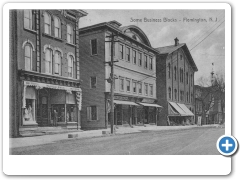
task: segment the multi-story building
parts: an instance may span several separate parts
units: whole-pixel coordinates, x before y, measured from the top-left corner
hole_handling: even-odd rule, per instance
[[[157,98],[158,102],[163,108],[160,118],[157,125],[183,124],[188,123],[194,123],[194,73],[198,70],[196,65],[186,44],[185,43],[179,44],[179,40],[175,37],[175,44],[170,46],[155,48],[160,52],[157,56],[156,63],[157,83],[156,81],[157,89]]]
[[[113,33],[118,36],[115,37],[114,50],[113,54],[115,63],[114,64],[114,102],[115,106],[114,111],[114,125],[138,125],[146,123],[156,124],[156,122],[160,106],[156,104],[156,53],[158,53],[151,45],[146,35],[139,27],[131,25],[122,27],[120,23],[116,21],[111,21],[90,26],[79,29],[79,33],[80,55],[82,58],[80,62],[80,72],[82,80],[83,102],[81,117],[81,127],[84,129],[95,129],[106,128],[110,122],[109,121],[109,116],[110,88],[110,84],[108,81],[111,72],[109,64],[111,60],[111,45],[109,36]]]
[[[11,38],[10,38],[12,49],[10,62],[16,62],[14,69],[11,69],[11,73],[15,75],[16,83],[10,87],[15,89],[14,95],[16,99],[13,99],[11,108],[16,109],[16,114],[12,116],[11,122],[16,125],[14,131],[19,127],[45,126],[49,126],[53,124],[54,112],[57,119],[57,125],[77,124],[80,120],[81,99],[80,76],[79,59],[80,61],[79,48],[78,23],[80,18],[88,14],[81,10],[14,10],[10,12]]]

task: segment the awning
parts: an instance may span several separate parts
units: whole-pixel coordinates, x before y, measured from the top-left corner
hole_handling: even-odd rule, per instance
[[[143,103],[138,103],[144,106],[157,107],[163,107],[157,104],[155,104]]]
[[[177,111],[179,111],[177,112],[181,115],[179,116],[187,116],[187,114],[177,103],[173,102],[169,102],[170,105]]]
[[[186,112],[187,116],[194,116],[194,115],[184,104],[176,103]]]
[[[135,103],[130,101],[126,101],[114,100],[114,103],[118,104],[129,105],[139,106],[139,105]]]

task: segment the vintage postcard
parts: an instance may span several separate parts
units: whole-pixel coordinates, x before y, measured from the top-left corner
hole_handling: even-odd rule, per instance
[[[231,170],[231,158],[225,156],[233,155],[237,148],[237,141],[231,135],[231,9],[228,4],[220,3],[199,4],[121,3],[93,4],[89,3],[69,4],[60,3],[54,4],[9,3],[4,6],[4,25],[9,28],[3,29],[4,45],[3,50],[6,67],[9,67],[8,78],[3,82],[8,84],[6,91],[9,99],[9,106],[4,106],[4,113],[8,112],[9,120],[4,121],[5,148],[4,168],[5,174],[14,175],[36,174],[51,175],[216,175],[228,175]],[[31,164],[27,169],[24,164]]]

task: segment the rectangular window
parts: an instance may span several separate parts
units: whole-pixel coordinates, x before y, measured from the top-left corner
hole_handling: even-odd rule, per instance
[[[33,29],[32,26],[32,10],[24,10],[24,28],[29,29]]]
[[[153,59],[154,58],[150,57],[149,64],[149,69],[152,70],[153,70]]]
[[[87,107],[87,119],[90,120],[98,120],[97,106],[89,106],[91,107]]]
[[[136,93],[137,91],[136,87],[137,83],[135,82],[133,82],[133,93]]]
[[[122,44],[121,43],[119,47],[120,49],[119,48],[120,54],[120,59],[124,59],[124,49],[122,48],[124,48]]]
[[[130,92],[130,80],[128,78],[126,81],[127,92]]]
[[[153,85],[149,85],[150,89],[150,96],[153,96]]]
[[[67,24],[67,42],[73,44],[73,27],[71,25]]]
[[[139,53],[139,66],[142,66],[142,53]]]
[[[45,53],[45,72],[48,73],[52,74],[52,51],[48,49],[47,49]]]
[[[129,63],[130,61],[130,48],[128,46],[126,49],[126,59]]]
[[[123,91],[124,91],[124,79],[122,78],[120,78],[120,90]]]
[[[138,90],[139,94],[142,94],[142,83],[139,83],[138,86],[139,92]]]
[[[148,95],[148,84],[145,84],[145,95]]]
[[[92,90],[94,88],[96,88],[97,82],[97,78],[95,77],[91,77],[90,80],[92,82],[90,82]]]
[[[146,55],[144,55],[144,68],[146,68],[147,70],[148,66],[148,60]]]
[[[135,61],[137,61],[136,56],[136,52],[137,51],[133,50],[133,64],[134,64],[138,63]]]
[[[97,39],[92,39],[91,42],[91,55],[97,55],[98,51],[97,53]]]

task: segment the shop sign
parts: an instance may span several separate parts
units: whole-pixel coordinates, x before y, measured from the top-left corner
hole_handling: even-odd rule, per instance
[[[155,100],[153,99],[144,99],[143,98],[142,103],[154,103]]]
[[[114,100],[120,100],[125,101],[129,101],[129,98],[124,96],[114,96]]]

